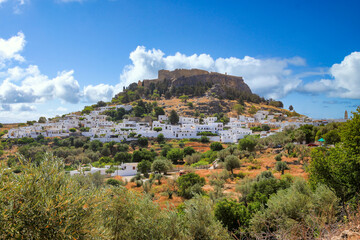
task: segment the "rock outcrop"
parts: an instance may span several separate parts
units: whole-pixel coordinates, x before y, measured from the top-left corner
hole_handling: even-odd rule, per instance
[[[243,92],[252,93],[248,85],[244,81],[242,77],[233,76],[225,74],[223,74],[196,69],[177,69],[173,71],[163,70],[158,71],[158,78],[150,80],[144,80],[138,84],[147,87],[152,83],[156,83],[167,80],[171,80],[171,87],[193,86],[209,84],[216,87],[216,92],[220,92],[226,88],[231,88],[231,89]]]

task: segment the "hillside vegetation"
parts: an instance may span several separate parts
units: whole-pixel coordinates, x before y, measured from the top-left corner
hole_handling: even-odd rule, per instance
[[[84,138],[46,139],[40,137],[34,140],[30,138],[2,140],[1,145],[4,155],[0,172],[0,239],[17,239],[21,237],[27,239],[89,239],[301,239],[330,238],[348,228],[355,229],[358,222],[360,163],[360,107],[349,121],[343,124],[334,124],[318,127],[306,125],[296,129],[290,129],[267,138],[258,139],[254,135],[243,139],[236,145],[232,144],[209,143],[206,137],[196,141],[189,139],[167,141],[159,137],[154,139],[139,138],[139,142],[125,143],[102,143]],[[119,178],[107,178],[97,173],[84,175],[70,176],[65,171],[80,165],[114,165],[123,160],[139,162],[139,174],[129,181]],[[329,144],[322,147],[310,148],[298,142],[311,142],[322,136]],[[180,176],[168,175],[169,171],[185,161],[187,174]],[[218,158],[219,169],[195,170],[198,166],[209,165]],[[175,206],[163,204],[165,198],[170,204],[174,198]],[[22,155],[10,155],[15,150]],[[282,148],[271,148],[281,144]]]

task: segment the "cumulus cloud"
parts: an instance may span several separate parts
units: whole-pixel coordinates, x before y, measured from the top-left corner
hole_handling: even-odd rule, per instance
[[[23,49],[26,43],[24,34],[20,31],[17,35],[12,37],[8,39],[4,39],[0,38],[0,68],[4,67],[6,62],[11,60],[15,60],[21,62],[25,61],[24,57],[19,54]]]
[[[42,74],[36,65],[31,65],[25,69],[18,67],[12,68],[7,71],[8,74],[0,86],[0,102],[9,104],[16,103],[23,103],[42,102],[56,98],[60,99],[65,102],[74,103],[79,102],[80,94],[80,87],[78,82],[73,77],[74,70],[60,72],[55,78],[51,79],[47,76]]]
[[[354,99],[360,99],[360,52],[354,52],[349,55],[345,57],[341,63],[332,65],[329,72],[333,79],[323,79],[306,84],[303,88],[304,92],[315,93],[325,93],[332,97],[336,97]]]
[[[131,64],[126,66],[120,76],[121,83],[126,86],[133,82],[144,79],[157,78],[157,71],[161,69],[173,70],[179,68],[196,68],[239,76],[242,76],[246,82],[254,92],[267,97],[277,98],[282,97],[297,88],[300,84],[301,80],[294,76],[289,66],[301,66],[305,65],[305,60],[299,57],[295,57],[290,59],[259,59],[247,56],[243,58],[236,58],[234,57],[213,59],[209,54],[195,54],[188,56],[179,52],[174,55],[166,56],[161,50],[157,49],[148,50],[142,46],[138,46],[130,55]]]
[[[100,84],[95,86],[91,85],[84,87],[84,91],[83,91],[85,99],[88,102],[96,102],[101,100],[102,101],[106,101],[110,100],[113,96],[115,87],[110,85],[104,84]]]

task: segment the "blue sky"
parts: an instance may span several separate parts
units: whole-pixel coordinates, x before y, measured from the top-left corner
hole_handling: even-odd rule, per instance
[[[81,109],[85,105],[92,104],[99,100],[108,100],[125,85],[143,78],[154,78],[158,69],[199,68],[242,76],[255,93],[267,97],[272,97],[283,101],[287,108],[291,103],[296,111],[314,118],[342,118],[345,110],[353,111],[360,102],[360,30],[359,1],[158,1],[85,0],[0,0],[0,122],[17,122],[35,119],[43,115],[49,117]]]

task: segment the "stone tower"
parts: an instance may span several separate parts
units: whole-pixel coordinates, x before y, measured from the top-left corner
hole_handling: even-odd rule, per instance
[[[347,120],[348,118],[348,114],[347,110],[345,110],[344,119]]]

